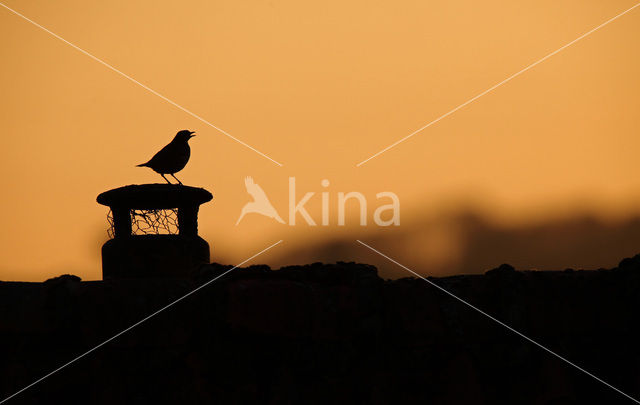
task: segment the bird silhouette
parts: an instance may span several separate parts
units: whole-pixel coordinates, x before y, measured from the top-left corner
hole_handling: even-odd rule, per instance
[[[246,203],[242,209],[241,214],[236,223],[236,226],[247,213],[257,213],[274,219],[281,223],[285,223],[270,202],[262,188],[256,183],[255,183],[251,177],[245,177],[245,184],[247,192],[252,196],[254,201]]]
[[[182,130],[177,133],[172,141],[153,156],[148,162],[136,166],[139,167],[148,167],[158,173],[170,184],[172,183],[165,177],[165,174],[169,174],[182,185],[181,181],[174,175],[185,167],[190,157],[190,148],[188,142],[195,132],[187,130]]]

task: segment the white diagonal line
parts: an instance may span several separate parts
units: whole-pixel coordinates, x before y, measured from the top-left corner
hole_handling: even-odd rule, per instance
[[[640,401],[634,398],[594,375],[563,357],[523,334],[471,304],[431,281],[391,258],[365,243],[359,240],[356,240],[357,242],[390,261],[406,270],[452,297],[483,315],[537,346],[542,349],[579,370],[603,384],[628,398],[636,403],[640,404]]]
[[[101,64],[141,87],[188,114],[230,138],[257,153],[281,167],[284,165],[275,160],[220,128],[196,114],[185,108],[175,102],[152,89],[99,58],[70,42],[46,28],[13,9],[0,2],[0,6],[1,6],[39,28],[58,39]]]
[[[637,4],[630,8],[613,17],[551,53],[531,64],[500,82],[492,86],[486,90],[456,107],[448,112],[435,119],[427,124],[401,139],[395,142],[371,156],[357,164],[356,167],[359,167],[370,160],[393,148],[398,145],[436,123],[490,92],[508,82],[546,60],[605,26],[636,8],[640,5],[638,2]]]
[[[198,291],[235,269],[279,244],[282,243],[282,239],[259,252],[235,266],[216,277],[210,280],[186,294],[175,300],[127,328],[73,359],[30,384],[11,395],[3,399],[0,404],[2,404],[26,390],[68,366],[101,347],[125,333],[136,327],[151,318]]]

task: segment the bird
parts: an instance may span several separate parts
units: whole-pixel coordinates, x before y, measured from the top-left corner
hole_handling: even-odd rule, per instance
[[[236,227],[247,213],[257,213],[276,220],[280,223],[285,223],[270,202],[262,188],[250,177],[245,177],[245,186],[248,193],[253,197],[253,201],[249,202],[243,206],[241,214],[236,223]]]
[[[170,184],[172,183],[164,176],[169,173],[182,186],[182,182],[174,175],[184,168],[189,160],[190,156],[190,148],[188,142],[190,138],[194,137],[195,131],[181,130],[175,136],[173,140],[153,156],[148,162],[137,165],[136,167],[148,167],[158,173]]]

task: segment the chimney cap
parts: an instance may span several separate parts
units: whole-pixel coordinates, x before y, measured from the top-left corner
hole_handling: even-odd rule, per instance
[[[210,192],[202,188],[171,184],[142,184],[138,185],[130,185],[114,189],[101,193],[97,198],[97,202],[103,205],[111,207],[119,207],[131,209],[168,209],[189,206],[197,206],[212,200],[213,196]]]

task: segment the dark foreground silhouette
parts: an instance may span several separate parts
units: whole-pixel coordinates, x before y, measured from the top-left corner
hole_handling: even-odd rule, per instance
[[[195,403],[348,404],[626,404],[630,400],[455,300],[420,279],[382,280],[372,266],[350,263],[285,267],[275,271],[266,266],[253,266],[230,273],[16,397],[7,403],[124,404]],[[632,396],[640,398],[640,257],[623,260],[616,269],[594,271],[518,272],[506,264],[483,275],[455,276],[431,280]],[[63,276],[40,283],[0,282],[0,342],[3,352],[0,368],[1,400],[231,267],[213,264],[203,268],[190,279],[129,279],[84,283],[74,276]]]

